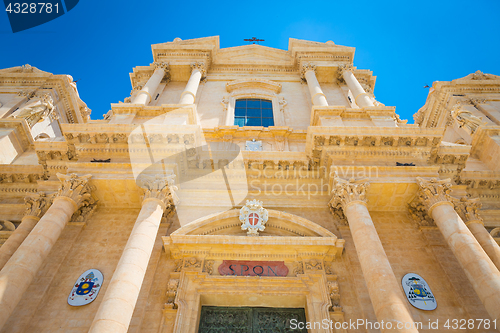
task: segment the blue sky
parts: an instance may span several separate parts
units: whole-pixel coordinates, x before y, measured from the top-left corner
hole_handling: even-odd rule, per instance
[[[131,88],[129,74],[134,66],[147,65],[152,62],[151,44],[172,41],[176,36],[185,39],[219,35],[221,47],[244,45],[244,38],[258,37],[266,40],[263,45],[287,50],[289,37],[325,42],[332,39],[336,44],[356,47],[354,65],[361,69],[371,69],[377,77],[375,93],[378,100],[387,105],[394,106],[403,119],[413,122],[412,116],[425,102],[428,91],[422,87],[435,81],[446,81],[462,77],[477,70],[500,75],[500,19],[500,0],[452,1],[350,1],[298,2],[260,1],[245,2],[231,1],[212,2],[148,1],[112,1],[80,0],[79,4],[68,13],[48,23],[16,34],[12,34],[5,11],[0,12],[0,69],[28,63],[42,70],[58,74],[70,74],[76,80],[81,97],[92,110],[92,119],[100,119],[110,108],[110,103],[115,103],[129,96]]]

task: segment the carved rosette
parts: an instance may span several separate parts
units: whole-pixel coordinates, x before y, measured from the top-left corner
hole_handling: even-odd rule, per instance
[[[170,80],[170,70],[169,63],[165,62],[154,62],[153,65],[155,69],[155,70],[159,68],[163,69],[165,73],[163,79],[164,81],[169,82]],[[135,87],[134,88],[135,90]]]
[[[357,180],[351,179],[348,181],[342,179],[338,177],[337,173],[335,173],[333,184],[333,188],[332,192],[333,196],[329,203],[329,207],[333,210],[341,208],[345,211],[346,208],[351,204],[357,202],[364,204],[367,202],[366,194],[369,184],[366,180]]]
[[[420,188],[418,195],[418,197],[427,210],[429,215],[431,215],[431,212],[434,206],[443,202],[450,202],[451,198],[449,194],[451,190],[451,184],[450,179],[441,180],[439,179],[433,178],[429,180],[417,176],[417,182]]]
[[[157,199],[161,201],[164,206],[164,210],[169,209],[174,209],[179,200],[175,192],[178,188],[174,184],[175,175],[171,174],[166,177],[158,176],[142,176],[140,180],[142,184],[141,187],[144,191],[143,202],[147,199]]]
[[[66,197],[74,201],[77,206],[79,207],[83,204],[91,199],[91,194],[92,188],[89,183],[89,181],[92,175],[79,176],[75,173],[68,175],[57,173],[57,177],[62,183],[62,187],[58,190],[57,197]]]
[[[306,82],[305,74],[309,71],[313,70],[316,74],[316,66],[310,63],[303,65],[301,69],[301,78],[303,82]]]
[[[190,65],[191,69],[194,70],[196,69],[200,71],[202,75],[201,76],[201,81],[204,81],[206,78],[207,69],[205,63],[201,62],[196,62]]]
[[[26,205],[25,216],[33,216],[38,218],[42,217],[50,206],[52,202],[52,197],[47,195],[43,192],[39,192],[33,195],[29,195],[24,198],[25,204]]]
[[[339,65],[337,73],[337,78],[340,83],[343,83],[344,81],[343,75],[344,71],[353,71],[353,65],[349,64],[341,64],[343,65]]]
[[[480,202],[479,203],[479,198],[471,199],[466,198],[465,196],[460,199],[453,199],[453,203],[456,211],[461,218],[465,223],[466,225],[470,223],[479,223],[483,224],[483,220],[479,214],[479,210],[482,206]]]

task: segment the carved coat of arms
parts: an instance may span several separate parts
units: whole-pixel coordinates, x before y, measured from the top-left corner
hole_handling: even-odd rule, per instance
[[[258,236],[258,231],[264,231],[265,227],[265,224],[268,220],[268,211],[262,207],[262,202],[255,200],[247,200],[246,205],[241,208],[239,218],[242,224],[242,230],[247,230],[247,235],[252,236]]]
[[[68,298],[68,304],[74,306],[80,306],[88,304],[95,300],[102,285],[103,279],[103,275],[99,270],[95,269],[91,269],[83,273],[77,280]]]
[[[422,310],[432,310],[436,309],[437,305],[436,301],[429,287],[426,282],[423,278],[416,274],[411,273],[405,275],[402,280],[402,285],[405,292],[407,298],[410,303],[415,307]]]

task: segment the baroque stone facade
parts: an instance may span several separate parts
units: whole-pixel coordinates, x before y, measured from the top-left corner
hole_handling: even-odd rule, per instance
[[[377,101],[374,92],[376,78],[371,71],[353,66],[354,48],[333,44],[290,39],[288,51],[256,45],[220,49],[218,36],[153,45],[153,63],[134,68],[131,76],[132,93],[113,105],[102,121],[90,119],[90,110],[78,95],[76,84],[70,76],[50,74],[28,65],[0,70],[0,332],[201,332],[211,326],[223,325],[227,330],[250,326],[236,323],[248,313],[259,313],[257,322],[277,332],[282,326],[270,326],[289,315],[315,323],[330,322],[329,326],[308,326],[307,332],[436,332],[428,323],[438,321],[442,332],[447,320],[474,320],[473,332],[496,332],[492,321],[500,318],[500,77],[478,71],[458,80],[434,83],[424,106],[415,115],[415,125],[399,118],[394,108]],[[66,300],[76,278],[93,267],[105,275],[99,295],[91,304],[72,308]],[[426,279],[438,304],[436,310],[424,311],[410,305],[400,281],[409,272]],[[343,325],[359,321],[407,325],[398,329]],[[203,329],[199,329],[201,312],[218,314],[203,319]],[[479,326],[479,320],[491,320],[491,326]],[[260,309],[238,311],[240,307]]]

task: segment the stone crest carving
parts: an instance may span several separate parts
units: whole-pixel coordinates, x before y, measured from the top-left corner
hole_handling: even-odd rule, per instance
[[[305,268],[308,270],[322,270],[323,268],[322,262],[318,260],[314,259],[311,260],[306,262],[305,263]]]
[[[192,258],[187,258],[184,260],[184,264],[183,267],[186,268],[200,268],[202,263],[202,261],[194,257],[190,257]]]
[[[247,230],[247,236],[259,236],[258,231],[264,231],[266,222],[268,221],[268,211],[262,207],[262,201],[254,200],[247,200],[246,205],[242,207],[240,211],[240,215],[239,219],[242,224],[242,230]]]

